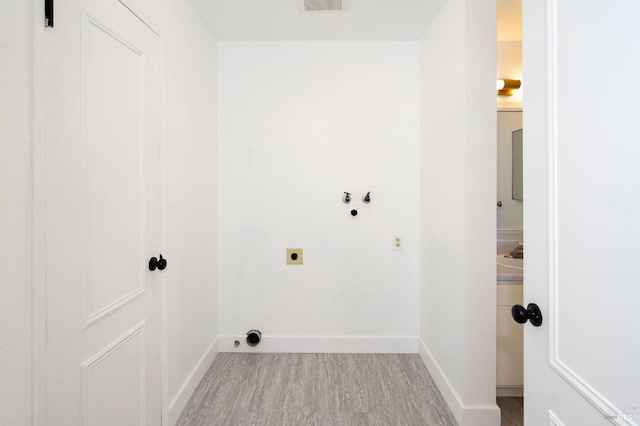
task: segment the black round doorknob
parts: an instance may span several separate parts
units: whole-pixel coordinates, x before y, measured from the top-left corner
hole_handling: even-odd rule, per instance
[[[152,257],[149,262],[149,270],[153,271],[156,269],[163,270],[166,268],[167,264],[167,260],[163,258],[163,257],[160,253],[159,258],[159,259],[155,257]]]
[[[296,259],[297,261],[298,255],[297,253],[292,253],[290,257],[291,257],[291,259],[295,261]]]
[[[526,309],[521,305],[513,305],[511,311],[513,319],[517,322],[523,324],[529,321],[536,327],[541,325],[543,320],[541,312],[538,306],[534,303],[529,303]]]
[[[353,216],[357,216],[358,213],[357,210],[353,209],[352,211],[351,209],[351,215]]]
[[[164,270],[167,266],[167,260],[163,258],[163,257],[160,253],[158,263],[158,269],[160,270]]]

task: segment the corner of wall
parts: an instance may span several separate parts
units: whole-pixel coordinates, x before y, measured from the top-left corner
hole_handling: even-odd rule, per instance
[[[496,48],[496,5],[494,0],[467,0],[466,5],[465,70],[467,86],[466,92],[465,201],[465,281],[464,311],[465,357],[464,364],[465,376],[464,405],[476,406],[495,405],[496,359],[496,284],[495,260],[497,215],[495,203],[497,192],[497,117],[494,87],[497,63]]]
[[[500,425],[501,417],[500,410],[496,404],[476,405],[472,405],[464,404],[460,396],[452,384],[423,341],[420,338],[419,347],[419,354],[421,359],[431,375],[437,387],[455,418],[456,422],[462,426],[493,426]]]
[[[422,71],[422,190],[423,208],[421,224],[423,243],[421,290],[421,336],[420,355],[460,425],[500,425],[500,412],[495,403],[495,281],[496,214],[494,205],[496,185],[496,110],[494,84],[496,69],[495,1],[447,0],[421,41]],[[460,81],[460,87],[445,91],[443,81]],[[448,182],[444,191],[442,181]]]
[[[167,347],[167,388],[165,399],[171,424],[175,422],[218,352],[217,231],[217,41],[188,0],[168,1],[163,25],[166,63],[166,201],[167,258],[173,259],[171,274],[167,276]]]
[[[462,399],[452,384],[448,379],[446,374],[433,356],[429,349],[426,345],[424,341],[420,338],[418,352],[422,360],[432,377],[437,387],[454,416],[458,424],[462,424],[463,414],[463,408],[464,410]]]
[[[203,354],[169,403],[169,425],[174,425],[177,421],[188,402],[209,369],[215,358],[219,352],[219,340],[216,338]]]
[[[464,388],[463,344],[464,256],[464,205],[465,103],[465,84],[449,87],[444,81],[465,81],[464,68],[464,11],[463,2],[459,0],[447,0],[421,39],[422,142],[421,147],[421,323],[420,336],[432,360],[455,394],[462,395]],[[449,398],[451,408],[455,413],[455,398]]]

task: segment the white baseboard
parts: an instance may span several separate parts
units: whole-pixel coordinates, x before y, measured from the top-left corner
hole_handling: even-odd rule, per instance
[[[316,336],[312,337],[302,336],[275,336],[263,335],[260,344],[254,347],[247,346],[246,335],[225,335],[219,336],[220,352],[257,353],[418,353],[418,337],[414,336],[388,337],[358,336]],[[237,339],[240,343],[239,347],[234,347],[234,343]]]
[[[176,394],[171,400],[169,407],[169,425],[174,425],[204,376],[210,367],[219,351],[219,339],[217,338],[207,349],[198,361]]]
[[[460,426],[500,426],[501,422],[501,415],[499,407],[495,404],[491,405],[465,406],[463,413],[463,421]]]
[[[523,397],[524,393],[523,386],[497,386],[496,391],[496,396],[501,397]]]
[[[426,346],[423,341],[419,338],[419,354],[423,362],[429,371],[434,381],[453,414],[455,419],[460,426],[500,426],[500,411],[496,404],[488,405],[479,405],[475,406],[465,405],[459,395]]]
[[[427,368],[438,388],[453,414],[459,425],[462,425],[463,413],[463,404],[460,397],[439,366],[422,340],[421,338],[419,341],[419,354],[423,362]]]

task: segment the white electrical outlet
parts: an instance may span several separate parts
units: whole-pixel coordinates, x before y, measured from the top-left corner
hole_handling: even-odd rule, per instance
[[[394,251],[403,251],[404,249],[404,243],[403,236],[401,235],[394,235],[392,238],[392,247]]]

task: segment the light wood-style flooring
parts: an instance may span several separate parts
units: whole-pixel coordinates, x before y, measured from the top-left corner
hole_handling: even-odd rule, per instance
[[[220,353],[205,376],[176,424],[182,426],[224,425],[237,426],[251,425],[270,426],[342,425],[455,426],[456,422],[420,358],[414,354],[254,354]]]

